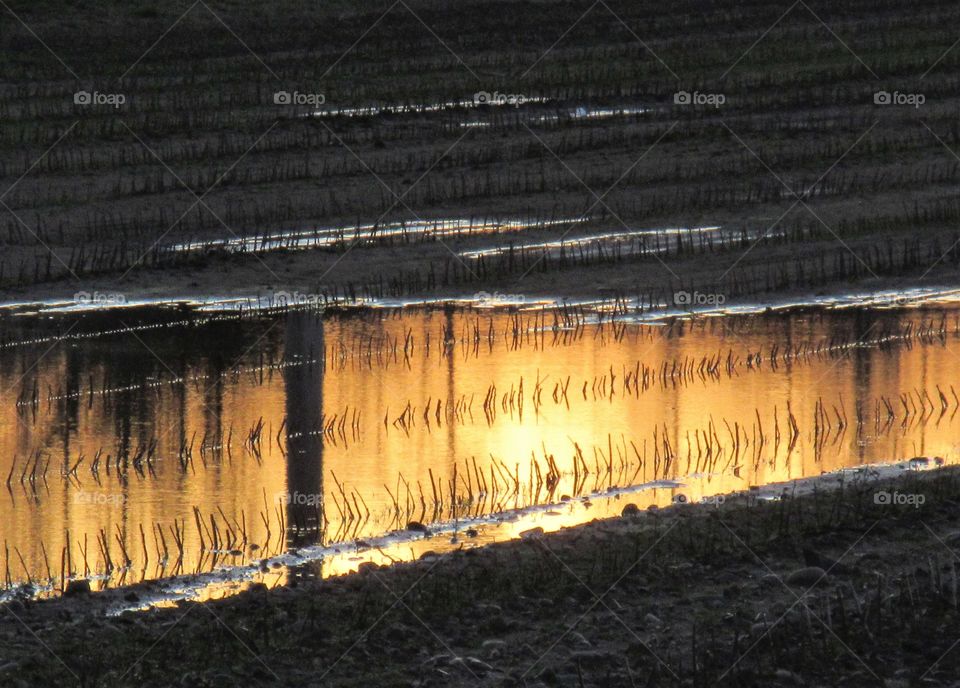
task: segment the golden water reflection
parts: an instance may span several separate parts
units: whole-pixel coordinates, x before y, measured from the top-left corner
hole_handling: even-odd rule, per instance
[[[366,559],[384,563],[438,549],[436,541],[400,541],[378,550],[362,543],[415,522],[461,525],[460,541],[467,545],[514,536],[536,525],[550,530],[617,513],[623,502],[599,499],[588,509],[578,497],[666,478],[686,483],[682,493],[692,500],[853,466],[925,455],[957,460],[954,377],[958,362],[955,313],[950,310],[807,312],[650,325],[556,328],[553,315],[447,310],[326,316],[297,312],[276,318],[125,330],[130,323],[62,320],[48,326],[85,335],[43,345],[16,345],[43,325],[8,323],[0,362],[0,479],[7,482],[0,505],[6,583],[62,583],[62,576],[100,576],[98,585],[114,585],[252,563],[294,547],[358,541],[323,562],[323,575],[344,573]],[[462,534],[473,518],[518,510],[521,516],[471,538]],[[640,506],[669,504],[678,490],[658,489],[629,495]],[[534,504],[563,504],[553,511],[522,512]]]

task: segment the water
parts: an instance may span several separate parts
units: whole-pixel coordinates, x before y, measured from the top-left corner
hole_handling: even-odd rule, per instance
[[[368,244],[429,239],[456,238],[576,225],[588,221],[585,217],[554,220],[512,217],[493,219],[445,218],[404,222],[386,222],[375,224],[359,224],[351,226],[330,227],[268,233],[260,236],[237,237],[185,242],[172,245],[168,250],[179,253],[215,250],[233,253],[273,251],[278,250],[304,250],[318,248],[352,248],[357,244]]]
[[[558,239],[547,241],[511,243],[508,247],[500,246],[459,252],[460,257],[471,259],[505,256],[510,254],[559,257],[563,255],[578,257],[616,252],[624,257],[634,255],[648,255],[675,250],[677,240],[687,241],[691,245],[709,242],[711,246],[721,246],[756,238],[753,233],[729,230],[725,232],[718,226],[707,227],[643,229],[602,233],[578,236],[564,236]]]
[[[304,113],[304,117],[327,119],[346,118],[376,118],[386,115],[430,115],[447,111],[464,113],[465,119],[458,124],[463,128],[490,128],[523,125],[541,125],[562,122],[591,121],[642,115],[651,111],[650,105],[626,104],[602,106],[589,104],[575,105],[560,105],[547,98],[520,96],[512,98],[483,92],[470,99],[432,103],[400,104],[360,107],[328,107]],[[470,117],[465,114],[472,111],[479,114]]]
[[[30,582],[43,594],[58,594],[62,572],[95,578],[95,588],[226,570],[201,582],[210,593],[256,576],[283,583],[284,571],[258,573],[262,558],[288,563],[315,557],[322,576],[347,572],[366,559],[383,563],[515,536],[535,526],[549,530],[619,513],[625,503],[666,506],[682,495],[687,502],[852,467],[927,456],[957,462],[958,395],[951,382],[958,359],[958,305],[945,303],[912,308],[816,308],[645,323],[592,324],[535,308],[511,312],[451,307],[361,310],[351,313],[294,312],[242,318],[232,313],[192,313],[152,308],[99,313],[4,316],[0,356],[0,466],[0,537],[6,577],[14,586]],[[442,534],[427,539],[405,527],[416,520]]]
[[[533,112],[518,111],[501,114],[493,119],[473,119],[459,123],[462,128],[491,128],[524,125],[540,125],[567,122],[594,121],[642,115],[650,111],[650,107],[634,106],[610,107],[594,107],[578,106],[567,108],[557,108],[552,112],[537,114]]]
[[[514,102],[509,102],[505,99],[490,98],[490,93],[480,92],[473,97],[464,99],[430,103],[403,103],[357,107],[326,107],[309,112],[306,116],[321,118],[340,117],[374,117],[385,115],[435,113],[450,110],[498,107],[518,107]],[[548,103],[549,99],[538,97],[529,97],[523,96],[523,103],[536,104]],[[481,93],[485,93],[487,98],[478,97]]]

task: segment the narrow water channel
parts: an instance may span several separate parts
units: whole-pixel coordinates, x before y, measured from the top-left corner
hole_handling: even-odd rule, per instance
[[[365,561],[383,563],[508,538],[535,527],[553,529],[619,513],[627,501],[642,507],[692,501],[858,466],[924,457],[958,461],[958,306],[942,304],[911,308],[805,308],[773,313],[677,319],[656,323],[569,323],[551,309],[516,311],[444,307],[284,313],[252,317],[150,308],[98,313],[4,316],[0,363],[0,527],[5,585],[43,595],[59,594],[65,577],[92,578],[96,589],[238,568],[259,569],[262,560],[292,551],[322,551],[318,567],[323,575],[346,573]],[[418,524],[439,534],[425,540]]]

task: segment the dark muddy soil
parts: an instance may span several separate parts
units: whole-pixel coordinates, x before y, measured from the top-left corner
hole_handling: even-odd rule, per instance
[[[768,502],[745,496],[721,504],[677,507],[642,513],[627,506],[623,517],[517,541],[386,568],[368,567],[349,577],[318,581],[307,570],[293,573],[288,587],[268,591],[259,587],[223,601],[105,617],[102,602],[81,595],[57,601],[12,603],[0,621],[0,674],[4,685],[163,686],[375,685],[590,686],[952,686],[960,666],[956,549],[960,544],[960,471],[947,469],[880,481],[864,473],[838,488]]]

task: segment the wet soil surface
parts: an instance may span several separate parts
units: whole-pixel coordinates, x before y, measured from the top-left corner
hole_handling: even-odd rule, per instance
[[[305,570],[292,573],[289,587],[269,591],[260,587],[224,601],[106,617],[107,596],[81,594],[50,602],[13,602],[0,618],[0,679],[5,685],[162,686],[478,685],[672,686],[677,685],[954,686],[960,662],[956,564],[960,545],[960,471],[948,469],[880,480],[865,472],[837,488],[767,502],[744,496],[719,505],[682,506],[642,512],[625,503],[624,516],[547,535],[533,532],[521,540],[384,568],[365,566],[358,575],[317,581]]]

